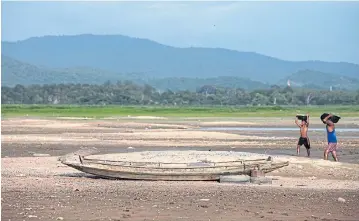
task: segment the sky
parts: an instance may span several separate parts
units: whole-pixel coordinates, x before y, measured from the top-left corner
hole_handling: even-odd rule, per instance
[[[359,64],[359,2],[242,2],[200,2],[185,1],[181,2],[160,1],[156,2],[49,2],[20,2],[2,1],[1,30],[2,41],[12,41],[23,40],[31,37],[49,35],[106,34],[118,34],[141,38],[146,38],[164,44],[177,47],[215,47],[254,52],[286,60],[296,61],[305,60],[341,61]]]

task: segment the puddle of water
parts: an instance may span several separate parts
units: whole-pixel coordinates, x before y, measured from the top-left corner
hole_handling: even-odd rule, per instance
[[[210,131],[224,131],[228,130],[237,131],[298,131],[298,127],[289,128],[279,127],[268,128],[266,127],[204,127],[199,129],[199,130]],[[340,128],[335,130],[338,132],[359,132],[359,128]],[[325,131],[325,128],[309,128],[310,131]]]

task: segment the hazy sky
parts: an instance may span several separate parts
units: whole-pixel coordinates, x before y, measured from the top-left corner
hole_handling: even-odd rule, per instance
[[[309,60],[342,61],[353,62],[359,64],[359,2],[215,2],[105,2],[2,2],[2,40],[20,40],[35,36],[52,35],[69,35],[89,33],[96,34],[119,34],[150,39],[168,45],[182,47],[198,46],[205,47],[219,47],[244,51],[252,51],[287,60]]]

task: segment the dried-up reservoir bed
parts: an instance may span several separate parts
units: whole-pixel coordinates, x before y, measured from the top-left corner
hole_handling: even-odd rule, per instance
[[[321,160],[323,147],[325,143],[325,134],[320,131],[308,131],[312,144],[313,159],[304,158],[304,149],[301,157],[292,156],[300,131],[249,131],[227,129],[210,131],[200,130],[200,127],[293,127],[294,119],[268,118],[183,118],[179,119],[163,118],[131,118],[94,120],[95,119],[39,119],[11,118],[2,120],[2,220],[165,220],[297,220],[359,220],[359,175],[358,148],[359,140],[356,132],[338,132],[341,150],[339,163]],[[216,182],[153,182],[98,179],[61,164],[56,157],[81,149],[94,147],[102,153],[143,151],[148,150],[200,150],[243,151],[272,154],[274,158],[289,160],[291,165],[268,174],[274,179],[272,185],[252,186],[244,185],[220,184]],[[358,118],[341,120],[337,128],[355,128],[358,124]],[[317,128],[324,126],[314,119],[310,127]],[[48,154],[48,157],[33,157],[35,153]]]

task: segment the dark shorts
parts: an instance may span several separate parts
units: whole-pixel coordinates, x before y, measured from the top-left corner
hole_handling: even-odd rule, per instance
[[[309,138],[300,137],[298,143],[299,147],[300,146],[304,145],[307,149],[310,149],[310,143],[308,139]]]

